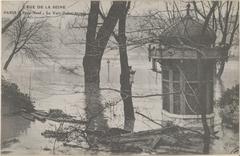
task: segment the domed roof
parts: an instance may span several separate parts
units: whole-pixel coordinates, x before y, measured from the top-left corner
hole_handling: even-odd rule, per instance
[[[199,22],[195,20],[188,14],[187,15],[177,22],[172,26],[165,30],[161,35],[166,41],[170,41],[170,42],[178,40],[189,43],[189,44],[193,43],[194,44],[202,44],[210,46],[210,45],[214,43],[216,39],[216,35],[214,31],[210,28],[208,27],[204,34],[202,34],[202,30],[204,23],[205,22]]]

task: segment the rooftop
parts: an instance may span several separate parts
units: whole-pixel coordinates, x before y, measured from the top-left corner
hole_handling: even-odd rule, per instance
[[[191,45],[194,44],[199,44],[207,46],[209,46],[214,43],[216,39],[216,35],[214,31],[209,27],[207,27],[207,28],[204,34],[203,34],[202,30],[203,30],[204,21],[196,20],[192,18],[189,14],[189,12],[187,12],[187,15],[183,17],[179,20],[175,22],[172,26],[166,29],[161,35],[165,42],[175,43],[178,42],[182,42],[185,44]]]

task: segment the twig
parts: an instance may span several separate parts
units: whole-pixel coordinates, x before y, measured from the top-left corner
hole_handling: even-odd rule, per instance
[[[86,150],[90,150],[89,148],[78,145],[74,145],[66,143],[63,143],[63,146],[66,146],[74,148],[81,148]],[[98,151],[109,152],[113,152],[111,150],[97,149],[91,149],[93,151]]]
[[[157,122],[145,115],[141,113],[136,111],[135,113],[138,114],[152,122],[162,127],[165,127],[163,125]]]
[[[195,1],[193,1],[194,9],[204,20],[206,17],[205,15],[202,15],[204,14],[200,12]]]
[[[133,95],[130,97],[135,98],[144,98],[149,97],[160,96],[164,96],[172,94],[180,94],[180,92],[174,92],[170,93],[166,93],[158,94],[159,93],[154,94],[142,95]],[[100,88],[100,90],[110,90],[120,93],[122,93],[120,90],[112,88]]]
[[[57,136],[54,141],[53,150],[53,154],[55,154],[55,145],[57,140]],[[60,123],[60,124],[56,132],[58,132],[63,125],[65,123],[64,122]]]

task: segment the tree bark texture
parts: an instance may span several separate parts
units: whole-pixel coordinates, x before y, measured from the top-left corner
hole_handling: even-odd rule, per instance
[[[3,69],[6,70],[7,70],[8,67],[11,61],[15,54],[15,52],[13,51],[8,58],[5,64]]]
[[[95,41],[96,31],[98,19],[99,1],[92,1],[91,3],[90,12],[88,18],[88,24],[86,36],[86,44],[85,55],[83,59],[83,63],[85,79],[85,84],[88,82],[94,82],[98,84],[99,78],[97,63],[97,51],[98,49],[94,46],[96,46]]]
[[[121,89],[120,87],[121,92],[121,96],[123,100],[124,106],[124,112],[125,120],[131,120],[135,119],[134,114],[133,104],[132,99],[132,95],[130,77],[130,73],[129,69],[127,52],[126,41],[125,31],[126,25],[127,4],[126,2],[121,2],[121,10],[119,20],[119,29],[118,38],[119,48],[120,58],[121,70],[120,79]]]
[[[199,100],[198,107],[201,114],[201,119],[203,127],[204,132],[203,137],[203,144],[204,142],[203,152],[204,154],[208,154],[209,153],[210,137],[210,132],[209,127],[207,123],[207,116],[206,118],[207,110],[207,105],[205,101],[204,95],[205,93],[204,84],[202,83],[204,79],[204,76],[207,76],[204,73],[202,65],[204,63],[201,58],[200,54],[198,54],[198,65],[197,72],[199,84],[198,85],[198,91],[199,89],[198,96],[198,102]]]
[[[85,84],[90,83],[94,83],[98,85],[99,86],[100,81],[100,77],[101,61],[104,51],[107,45],[109,39],[119,18],[119,12],[120,12],[122,8],[120,6],[121,2],[117,1],[114,1],[109,11],[107,16],[104,20],[103,24],[102,25],[96,33],[96,31],[98,19],[99,9],[99,1],[92,1],[88,20],[88,25],[86,39],[86,48],[85,55],[83,59],[83,63],[85,79]]]

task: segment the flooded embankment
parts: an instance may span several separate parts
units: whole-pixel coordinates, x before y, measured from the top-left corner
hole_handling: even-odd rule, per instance
[[[58,64],[50,63],[43,65],[29,63],[27,64],[12,64],[7,74],[10,79],[19,85],[21,91],[31,94],[31,98],[35,103],[35,109],[39,110],[43,110],[47,112],[51,109],[59,109],[70,115],[86,118],[93,115],[97,111],[103,109],[107,103],[115,102],[121,100],[120,93],[109,90],[100,90],[97,96],[87,97],[84,92],[84,86],[83,71],[81,62],[82,58],[73,58],[69,57],[58,60],[67,67],[77,67],[74,69],[79,75],[70,73],[62,69]],[[55,141],[55,139],[45,138],[40,134],[46,130],[55,130],[59,127],[59,123],[52,121],[41,122],[36,120],[32,122],[16,115],[14,116],[2,116],[2,140],[10,140],[15,138],[17,140],[2,148],[2,152],[6,154],[30,155],[37,154],[59,154],[102,155],[103,152],[97,152],[63,146],[61,142]],[[134,95],[141,95],[161,93],[161,75],[151,71],[151,64],[147,59],[146,55],[141,53],[137,55],[129,57],[129,63],[136,72],[132,90]],[[239,133],[227,128],[221,126],[221,120],[216,107],[215,116],[215,120],[217,135],[219,139],[214,140],[210,147],[211,153],[218,154],[229,152],[235,148],[238,144]],[[119,103],[100,112],[91,126],[96,129],[103,129],[106,127],[117,127],[123,129],[125,125],[124,121],[123,106],[123,102]],[[120,72],[120,66],[118,56],[105,58],[102,63],[100,88],[109,88],[120,89],[120,84],[119,80]],[[135,111],[140,112],[157,122],[161,122],[161,104],[162,100],[160,96],[145,98],[134,98],[133,100]],[[221,83],[217,82],[215,85],[215,100],[219,99],[222,93],[226,88],[230,88],[238,83],[238,61],[229,61],[226,65],[225,70],[223,74]],[[135,114],[136,119],[134,125],[132,125],[133,131],[152,130],[150,129],[162,128],[156,124],[137,114]],[[89,105],[89,98],[95,101],[90,103],[98,103],[95,105]],[[110,58],[110,64],[109,69],[107,63]],[[106,155],[111,155],[111,153],[104,153]]]

